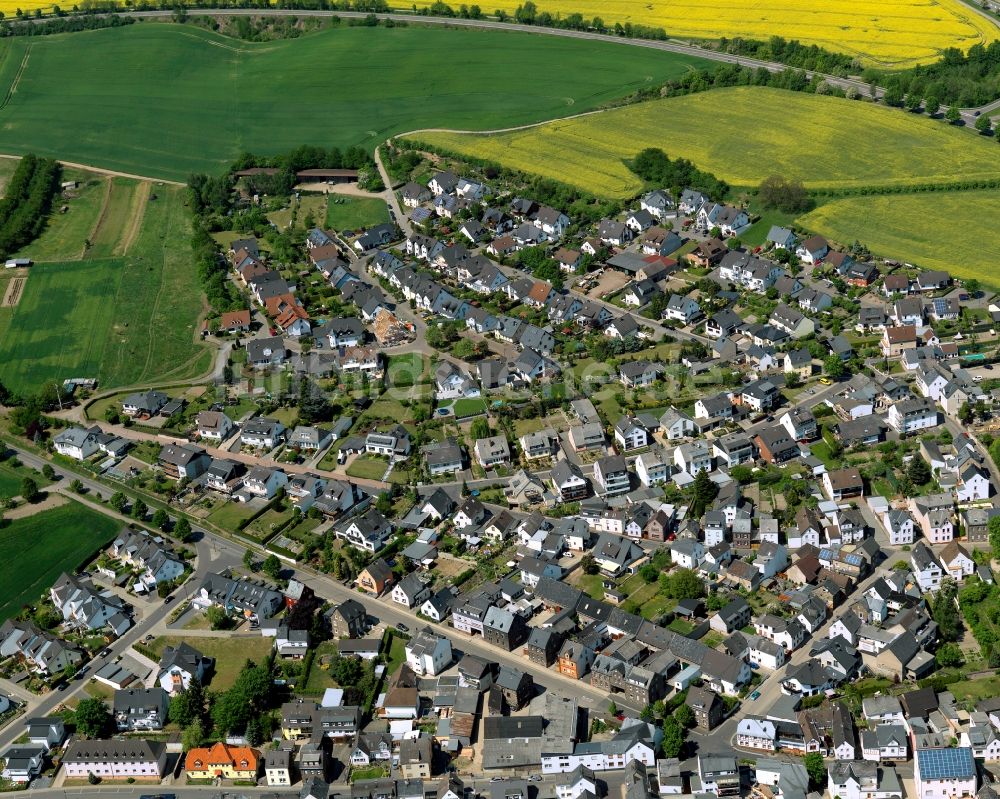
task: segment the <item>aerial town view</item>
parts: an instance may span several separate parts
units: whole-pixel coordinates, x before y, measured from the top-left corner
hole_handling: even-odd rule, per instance
[[[760,0],[752,5],[628,0],[498,0],[498,6],[376,0],[80,0],[0,0],[0,706],[0,793],[63,799],[1000,799],[1000,0]]]

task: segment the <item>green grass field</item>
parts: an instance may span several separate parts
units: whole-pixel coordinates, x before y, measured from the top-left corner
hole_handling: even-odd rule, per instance
[[[710,64],[700,59],[613,44],[499,31],[451,30],[413,27],[330,29],[296,39],[261,43],[242,42],[189,26],[139,23],[125,28],[27,39],[9,38],[0,41],[0,60],[15,67],[0,70],[0,89],[6,94],[28,47],[31,55],[5,110],[0,137],[0,152],[42,154],[152,177],[182,180],[195,171],[221,172],[240,152],[280,153],[303,144],[373,147],[393,133],[429,126],[485,129],[532,122],[590,109],[639,87]],[[522,74],[545,76],[538,80],[508,80],[501,77],[514,63]]]
[[[428,132],[415,136],[422,141],[578,186],[599,195],[626,198],[641,192],[643,182],[622,163],[646,147],[659,147],[672,157],[684,157],[735,186],[754,186],[773,173],[803,181],[807,187],[862,187],[874,185],[907,185],[1000,177],[996,142],[973,136],[933,120],[866,103],[762,87],[736,87],[643,103],[574,119],[558,121],[519,131],[488,135]]]
[[[350,476],[364,479],[381,480],[388,467],[388,463],[384,460],[372,456],[360,455],[351,463],[345,472]]]
[[[33,391],[45,382],[73,377],[98,377],[103,388],[157,379],[181,379],[205,372],[211,359],[207,348],[195,342],[195,327],[201,308],[194,265],[188,251],[189,224],[182,188],[156,186],[157,200],[138,205],[149,190],[149,185],[115,179],[92,249],[84,260],[41,263],[32,267],[17,307],[0,309],[0,380],[17,391]],[[72,240],[54,227],[50,252],[70,252]]]
[[[798,220],[801,226],[838,241],[848,243],[859,240],[878,255],[908,262],[927,269],[944,269],[957,277],[976,278],[995,288],[1000,288],[1000,275],[997,271],[997,255],[1000,251],[1000,233],[993,224],[980,226],[971,234],[966,221],[973,215],[994,218],[1000,211],[1000,194],[994,191],[971,191],[854,197],[837,200],[823,205]]]
[[[215,659],[215,667],[209,685],[213,691],[222,691],[231,687],[248,659],[258,663],[265,659],[273,646],[273,639],[259,636],[233,636],[221,631],[218,637],[205,637],[189,638],[185,641],[204,655]],[[176,647],[185,638],[174,636],[161,636],[150,642],[150,648],[159,655],[167,645]]]
[[[34,601],[46,591],[63,571],[73,571],[94,553],[109,542],[121,527],[121,523],[74,502],[24,518],[11,520],[0,529],[0,550],[5,554],[0,563],[0,622],[15,615],[23,605]]]
[[[19,252],[20,256],[30,258],[37,262],[77,260],[83,257],[86,240],[90,237],[98,223],[102,208],[109,194],[109,179],[90,173],[84,173],[77,170],[65,169],[64,180],[78,180],[80,184],[70,199],[57,198],[45,229],[40,237]],[[60,209],[65,205],[68,210],[63,214]]]
[[[359,229],[371,227],[389,221],[388,209],[384,200],[373,198],[340,197],[333,194],[330,198],[327,208],[326,223],[328,228],[337,231],[355,231]]]

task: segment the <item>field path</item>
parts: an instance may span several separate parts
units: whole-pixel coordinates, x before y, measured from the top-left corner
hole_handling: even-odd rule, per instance
[[[35,504],[25,503],[17,507],[4,512],[4,518],[10,520],[27,517],[58,507],[67,503],[69,499],[61,494],[54,491],[48,491],[44,499]]]
[[[25,46],[25,52],[18,70],[9,88],[0,105],[0,110],[6,107],[10,101],[13,95],[16,91],[22,76],[27,66],[31,49],[30,43]]]
[[[113,255],[127,255],[137,237],[143,221],[151,192],[150,183],[145,181],[139,184],[138,189],[133,196],[131,206],[129,210],[130,219],[127,227],[113,251]]]
[[[83,246],[82,252],[77,260],[81,260],[85,258],[88,250],[93,244],[106,216],[110,201],[112,190],[112,180],[109,178],[104,181],[105,190],[100,210],[94,223]]]
[[[63,166],[82,170],[105,176],[114,177],[122,177],[141,181],[154,182],[160,184],[178,186],[187,186],[184,182],[151,177],[147,175],[143,175],[107,169],[93,165],[56,159]],[[22,155],[0,153],[0,158],[16,160],[20,160]]]

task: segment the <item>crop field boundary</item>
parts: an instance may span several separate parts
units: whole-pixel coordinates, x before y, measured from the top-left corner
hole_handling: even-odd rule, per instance
[[[0,103],[0,110],[5,109],[16,91],[28,63],[31,50],[31,43],[26,45],[24,54],[20,64],[12,82]]]

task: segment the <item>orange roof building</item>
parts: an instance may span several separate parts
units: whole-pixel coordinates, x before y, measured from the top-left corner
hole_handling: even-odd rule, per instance
[[[232,746],[219,742],[209,748],[200,747],[189,750],[185,756],[185,771],[188,779],[211,779],[220,777],[226,779],[256,779],[259,769],[260,753],[253,748]]]

